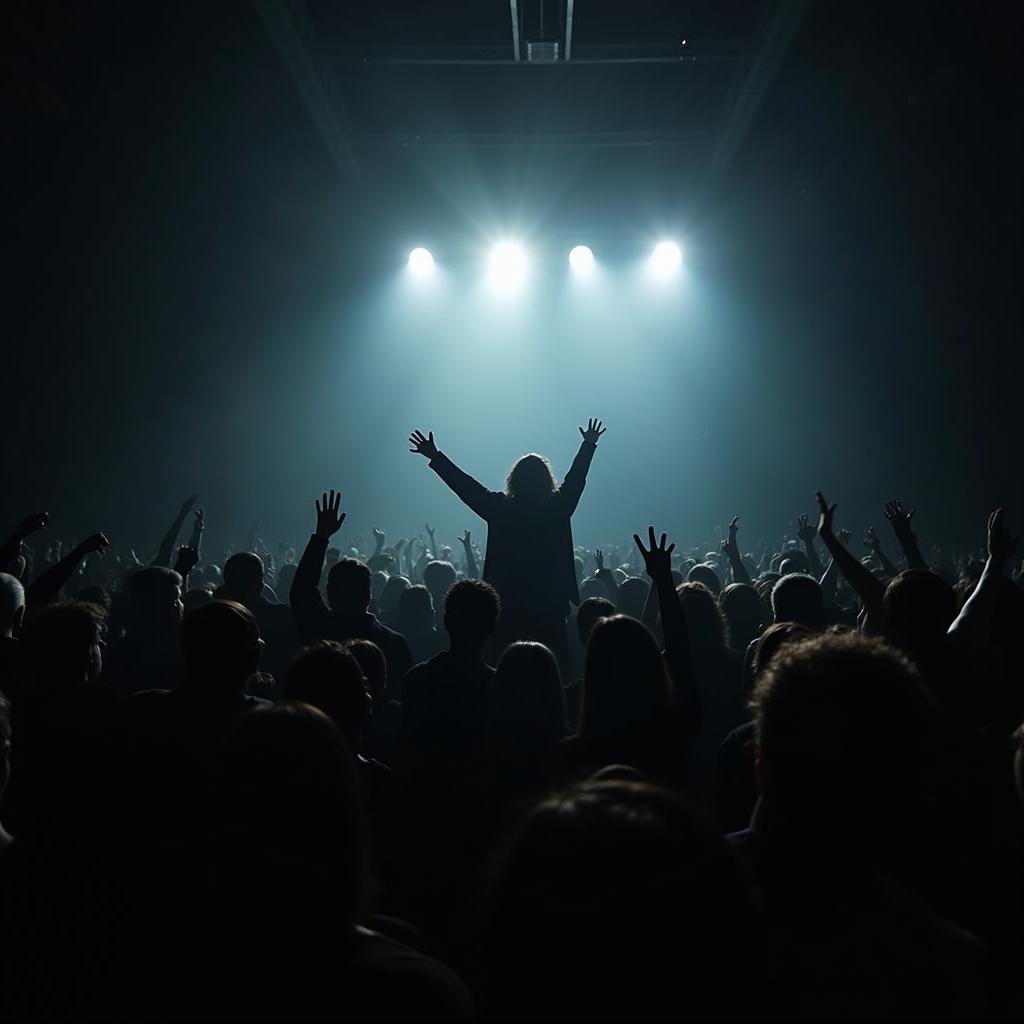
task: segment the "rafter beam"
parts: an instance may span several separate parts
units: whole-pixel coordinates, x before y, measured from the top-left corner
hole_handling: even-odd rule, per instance
[[[520,36],[519,21],[518,0],[510,0],[510,8],[512,27],[513,51],[514,59],[517,63],[521,59],[520,50]]]
[[[332,102],[325,83],[309,55],[307,45],[310,35],[300,3],[289,3],[284,0],[254,0],[255,7],[294,83],[311,118],[328,150],[345,177],[358,178],[359,170],[350,142],[347,115],[339,99]]]
[[[570,61],[571,57],[574,5],[574,0],[567,0],[566,15],[565,42],[565,56],[564,58],[566,62]]]
[[[719,177],[727,170],[740,146],[776,74],[811,0],[780,0],[766,28],[755,56],[735,91],[723,120],[709,168],[709,182]]]

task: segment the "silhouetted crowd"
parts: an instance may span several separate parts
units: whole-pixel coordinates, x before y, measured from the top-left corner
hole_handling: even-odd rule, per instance
[[[860,554],[820,493],[817,525],[799,516],[793,538],[742,551],[737,516],[716,549],[678,547],[652,528],[599,550],[574,545],[570,524],[604,429],[592,419],[561,487],[543,456],[523,455],[499,492],[485,489],[417,430],[409,445],[487,526],[483,549],[469,531],[446,547],[429,525],[418,539],[345,538],[340,491],[320,496],[305,547],[268,549],[256,523],[242,551],[207,553],[195,495],[185,501],[154,552],[94,536],[65,547],[45,512],[27,516],[0,549],[0,1019],[626,1019],[1018,1018],[1024,995],[1024,662],[1024,565],[999,509],[988,517],[986,551],[923,554],[910,513],[896,500],[883,505],[895,547],[869,528]]]

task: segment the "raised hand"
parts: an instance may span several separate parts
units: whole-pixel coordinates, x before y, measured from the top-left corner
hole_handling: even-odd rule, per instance
[[[639,535],[634,534],[633,539],[644,561],[647,573],[653,579],[663,576],[671,576],[671,555],[675,548],[674,543],[666,548],[667,534],[661,533],[660,544],[656,543],[654,526],[649,526],[649,548],[645,549]]]
[[[198,507],[194,512],[195,523],[198,528],[203,528],[205,524],[204,519],[204,509]]]
[[[597,419],[589,419],[586,430],[582,427],[578,428],[584,442],[596,445],[600,437],[607,430],[602,425],[601,421]]]
[[[999,508],[991,513],[988,522],[988,532],[987,547],[989,559],[1000,568],[1004,567],[1020,542],[1020,537],[1013,538],[1010,534],[1003,521],[1003,509]]]
[[[838,533],[839,542],[845,546],[846,546],[851,538],[853,531],[847,528],[841,528]]]
[[[468,529],[464,531],[464,536],[460,538],[462,544],[467,547],[471,547],[471,534]]]
[[[345,513],[339,513],[342,495],[338,492],[333,491],[323,493],[322,499],[315,502],[317,515],[316,537],[327,540],[337,532],[346,517]]]
[[[48,525],[50,517],[48,512],[39,512],[27,516],[19,525],[17,532],[20,538],[25,538],[36,532],[40,531]]]
[[[76,552],[83,557],[95,554],[103,555],[109,547],[110,543],[106,536],[102,532],[98,532],[83,540],[77,547]]]
[[[868,527],[865,533],[864,546],[876,554],[880,548],[880,541],[873,527]]]
[[[604,556],[601,549],[595,549],[595,557],[597,569],[597,572],[601,572],[604,568]]]
[[[735,554],[739,554],[738,544],[736,538],[738,531],[738,514],[731,521],[728,530],[728,536],[722,540],[720,545],[722,552],[728,555]]]
[[[430,460],[437,456],[438,450],[431,431],[426,437],[420,430],[416,430],[409,436],[410,452],[422,455]]]
[[[911,525],[911,521],[915,510],[905,511],[899,499],[892,499],[885,504],[885,515],[892,525],[897,536],[915,537]]]
[[[372,532],[375,542],[379,548],[382,547],[386,539],[386,535],[385,531],[379,528],[373,528]]]
[[[833,528],[833,520],[836,507],[836,503],[829,506],[822,493],[818,491],[815,496],[819,509],[819,521],[817,529],[818,536],[826,543],[830,539],[834,539]]]
[[[814,538],[817,532],[813,526],[809,524],[807,515],[798,515],[796,521],[796,532],[799,539],[805,544],[810,543]]]
[[[174,569],[183,577],[188,575],[196,566],[199,560],[199,555],[197,550],[193,547],[189,545],[181,545],[178,550],[176,563]]]

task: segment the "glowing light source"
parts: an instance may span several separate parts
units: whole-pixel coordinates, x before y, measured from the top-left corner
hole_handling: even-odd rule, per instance
[[[655,247],[650,258],[650,268],[657,277],[666,278],[678,271],[682,258],[681,249],[675,243],[668,241],[662,241]]]
[[[577,245],[569,252],[569,261],[572,269],[578,276],[586,276],[593,272],[594,266],[594,256],[592,251],[587,245]]]
[[[505,242],[497,245],[492,251],[489,259],[488,270],[488,276],[492,284],[502,290],[508,290],[516,288],[522,281],[526,272],[526,258],[525,253],[519,245],[509,242]]]
[[[417,247],[410,252],[408,259],[408,268],[414,276],[421,277],[426,277],[432,272],[434,265],[434,261],[431,252],[425,248]]]

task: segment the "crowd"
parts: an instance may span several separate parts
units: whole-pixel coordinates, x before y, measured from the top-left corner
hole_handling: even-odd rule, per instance
[[[716,551],[680,548],[651,527],[624,546],[574,547],[571,524],[604,428],[592,419],[561,487],[542,455],[520,457],[500,492],[483,488],[418,430],[409,445],[488,527],[483,550],[468,531],[448,548],[429,526],[421,539],[345,539],[340,491],[322,493],[305,547],[268,549],[255,526],[243,551],[204,552],[204,513],[189,497],[149,558],[98,533],[72,548],[56,542],[46,513],[28,515],[0,548],[0,1010],[2,1019],[895,1018],[999,1019],[1019,1013],[1024,926],[1024,670],[1015,646],[1024,623],[1021,556],[999,509],[988,517],[986,551],[953,559],[920,548],[910,512],[895,500],[883,506],[896,545],[891,559],[871,528],[859,556],[821,493],[817,526],[801,515],[793,539],[744,553],[736,516]]]

